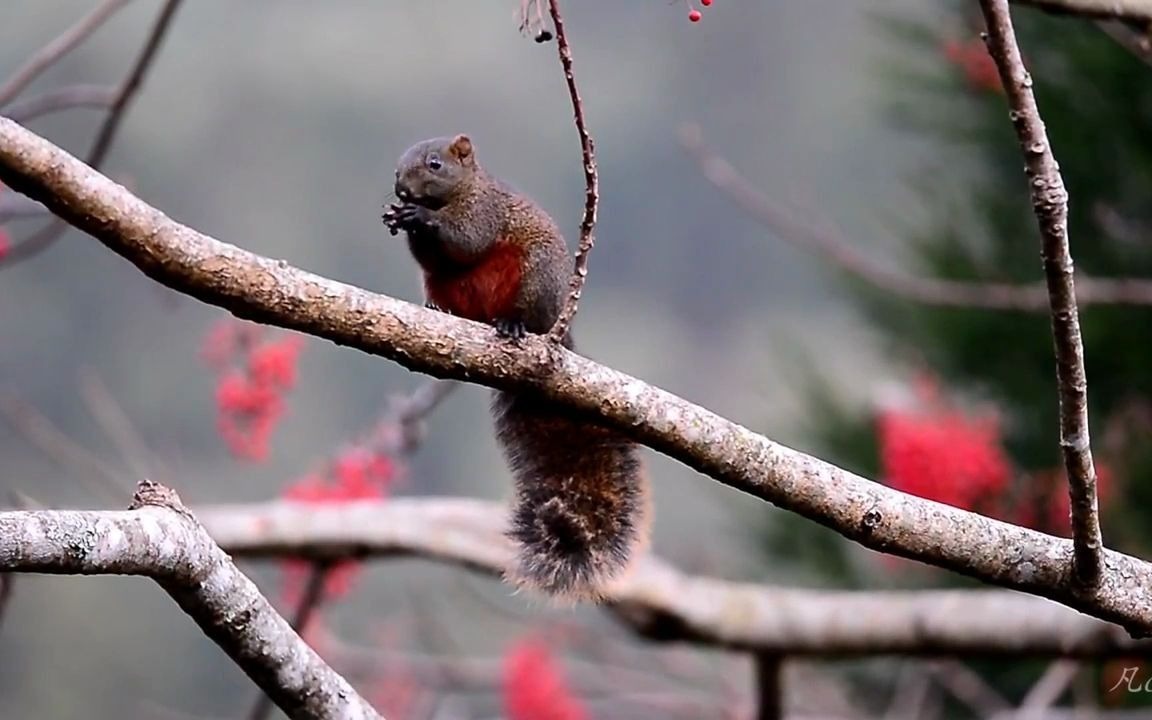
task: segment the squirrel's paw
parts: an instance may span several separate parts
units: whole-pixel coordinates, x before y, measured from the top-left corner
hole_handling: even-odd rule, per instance
[[[434,223],[431,211],[424,207],[408,203],[392,204],[382,217],[384,223],[392,235],[396,235],[401,230],[408,230],[431,227]]]
[[[434,302],[429,300],[424,303],[424,307],[428,309],[440,312],[448,312]]]
[[[523,322],[518,320],[502,319],[495,319],[492,322],[498,336],[505,339],[516,340],[524,338],[526,334],[526,328]]]

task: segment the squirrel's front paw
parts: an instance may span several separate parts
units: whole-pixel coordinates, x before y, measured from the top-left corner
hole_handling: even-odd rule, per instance
[[[518,320],[500,319],[496,319],[491,322],[496,331],[497,335],[504,339],[517,340],[524,338],[526,334],[526,328],[523,322]]]
[[[391,204],[382,217],[384,223],[392,235],[396,235],[401,230],[410,230],[430,227],[435,224],[431,211],[424,207],[409,203]]]

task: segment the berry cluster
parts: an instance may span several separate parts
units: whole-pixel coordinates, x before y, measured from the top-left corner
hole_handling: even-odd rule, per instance
[[[687,1],[689,9],[688,17],[689,21],[695,23],[700,21],[703,16],[701,11],[697,9],[692,5],[690,0]],[[703,7],[710,7],[714,0],[698,0]]]
[[[367,446],[355,446],[347,449],[334,460],[326,472],[307,475],[285,489],[282,496],[286,501],[310,504],[344,503],[371,500],[381,500],[386,497],[397,476],[397,466],[392,457]],[[357,560],[342,560],[327,569],[323,582],[323,599],[332,599],[344,596],[350,592],[354,581],[361,571],[362,563]],[[283,560],[283,597],[290,606],[298,604],[313,565],[311,561],[300,559]]]
[[[283,397],[295,385],[297,360],[303,343],[300,336],[284,335],[272,340],[265,339],[267,327],[228,318],[213,326],[205,337],[201,350],[201,357],[207,365],[218,373],[216,400],[219,433],[234,456],[240,459],[260,461],[267,457],[269,439],[284,411]]]

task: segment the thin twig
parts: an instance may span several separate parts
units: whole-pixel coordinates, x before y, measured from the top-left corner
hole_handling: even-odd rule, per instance
[[[95,453],[71,438],[33,406],[12,395],[5,393],[0,395],[0,413],[7,417],[12,426],[30,443],[71,471],[95,495],[114,503],[123,497],[122,474],[107,463]]]
[[[803,250],[813,250],[834,266],[882,290],[925,304],[967,308],[1032,312],[1049,312],[1048,290],[1044,283],[1014,284],[1010,283],[967,281],[915,277],[885,267],[857,249],[853,244],[832,228],[801,220],[792,212],[757,190],[726,160],[705,146],[699,125],[685,125],[680,132],[681,144],[698,165],[705,178],[754,219],[787,242]],[[1080,277],[1079,297],[1080,304],[1152,305],[1152,280],[1091,278]]]
[[[1126,22],[1117,20],[1097,20],[1096,26],[1118,44],[1147,64],[1152,65],[1152,39],[1147,32],[1142,32]]]
[[[756,720],[781,720],[784,716],[783,687],[783,658],[778,655],[767,653],[757,653],[752,656],[755,671],[757,702],[756,713]]]
[[[170,474],[160,460],[154,456],[126,413],[113,394],[94,371],[86,370],[80,376],[81,393],[88,409],[101,428],[117,448],[122,459],[136,478],[147,478],[166,477]]]
[[[175,13],[183,0],[166,0],[131,70],[117,90],[117,95],[84,161],[95,170],[100,167],[112,145],[129,105],[136,95],[162,44]],[[33,257],[47,249],[61,237],[68,226],[64,221],[57,219],[18,244],[14,244],[0,260],[0,267],[5,267]],[[122,4],[127,0],[118,0],[117,4]]]
[[[0,109],[9,103],[45,70],[54,64],[96,31],[101,25],[120,9],[132,0],[106,0],[63,33],[36,52],[25,64],[18,68],[0,88]]]
[[[1053,662],[1028,692],[1021,703],[1021,709],[1034,710],[1041,710],[1049,708],[1054,705],[1075,679],[1080,669],[1081,664],[1075,660],[1067,659],[1061,659]]]
[[[426,382],[408,395],[396,399],[382,423],[399,426],[400,430],[399,436],[396,440],[396,447],[391,449],[392,454],[409,455],[416,451],[423,442],[425,431],[425,419],[447,396],[460,385],[456,381],[432,379]]]
[[[1152,22],[1152,4],[1146,0],[1011,0],[1016,4],[1033,7],[1054,14],[1103,19],[1122,19],[1146,23]]]
[[[0,572],[0,626],[2,626],[13,592],[14,575],[10,573],[6,573]]]
[[[1097,587],[1102,577],[1102,543],[1097,504],[1096,474],[1091,455],[1087,403],[1087,383],[1067,224],[1067,193],[1049,142],[1032,90],[1032,80],[1023,63],[1013,29],[1007,0],[979,0],[988,29],[987,40],[989,50],[996,63],[1011,111],[1010,116],[1023,151],[1033,206],[1042,238],[1042,259],[1048,288],[1057,371],[1060,413],[1060,445],[1069,482],[1074,552],[1073,561],[1073,581],[1085,588]]]
[[[927,669],[939,685],[955,698],[970,708],[976,717],[987,717],[993,714],[1011,709],[1012,705],[993,687],[981,676],[962,662],[954,658],[952,659],[927,663]]]
[[[572,56],[559,6],[559,0],[549,0],[549,11],[555,28],[558,51],[573,108],[575,123],[580,138],[586,189],[584,212],[580,228],[580,236],[568,298],[559,317],[549,333],[549,338],[556,342],[564,342],[576,313],[587,274],[588,257],[594,245],[594,230],[599,199],[598,190],[598,175],[593,141],[586,126],[582,101],[574,77]]]
[[[118,95],[117,87],[90,84],[70,86],[48,91],[23,101],[15,102],[4,111],[4,115],[23,124],[42,116],[56,112],[82,107],[93,108],[109,108],[114,104]]]
[[[307,584],[290,624],[296,633],[303,636],[308,623],[318,607],[323,597],[324,586],[331,568],[331,563],[327,561],[318,561],[312,564]],[[260,693],[249,715],[250,720],[264,720],[273,709],[274,703],[266,693]]]

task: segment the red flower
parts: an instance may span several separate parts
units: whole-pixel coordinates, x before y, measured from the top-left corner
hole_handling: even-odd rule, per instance
[[[943,42],[940,49],[947,60],[961,70],[969,86],[976,90],[1001,93],[1003,89],[995,62],[990,55],[984,42],[977,37],[966,41],[950,39]]]
[[[290,485],[283,491],[283,498],[288,501],[315,504],[352,502],[363,500],[380,500],[386,497],[395,476],[395,465],[392,458],[355,448],[344,453],[333,462],[331,476],[309,475]],[[344,597],[350,590],[361,569],[362,562],[356,560],[344,560],[332,565],[327,572],[324,582],[323,598],[330,599]],[[315,563],[300,559],[287,559],[282,564],[285,602],[294,605],[298,603]]]
[[[278,342],[265,343],[253,349],[248,357],[249,373],[255,382],[288,390],[294,386],[296,378],[296,365],[299,353],[302,348],[302,338],[295,336],[285,336]]]
[[[527,639],[518,642],[509,650],[504,659],[503,680],[504,711],[510,720],[584,720],[588,717],[583,707],[570,691],[557,664],[546,646],[537,640]]]
[[[229,318],[214,325],[207,334],[201,348],[201,356],[205,363],[220,373],[216,394],[219,432],[232,453],[238,458],[258,461],[267,458],[269,440],[284,410],[283,397],[296,383],[296,365],[303,340],[296,336],[284,336],[277,340],[260,342],[264,330],[259,326]]]
[[[880,413],[878,419],[881,471],[888,484],[905,492],[970,510],[991,511],[1003,498],[1013,474],[1011,463],[1001,448],[998,425],[994,417],[972,417],[942,406],[935,396],[935,388],[922,382],[918,394],[924,407],[914,410],[887,410]]]

